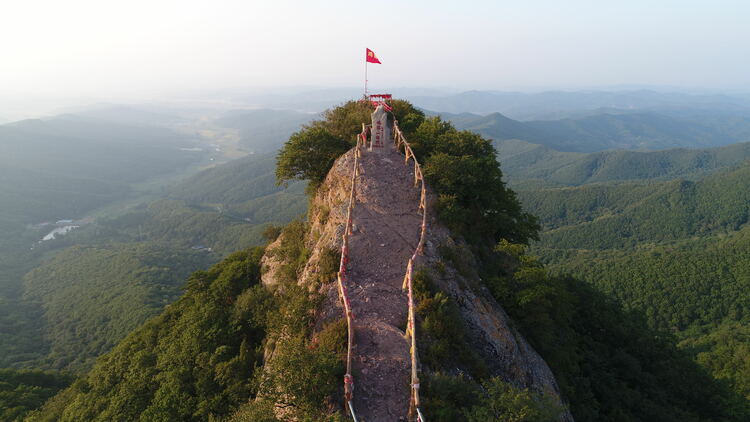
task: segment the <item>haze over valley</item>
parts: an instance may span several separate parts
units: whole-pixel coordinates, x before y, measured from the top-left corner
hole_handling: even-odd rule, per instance
[[[16,4],[0,15],[0,43],[5,57],[0,79],[0,421],[341,421],[355,420],[568,422],[573,421],[748,421],[750,416],[750,94],[747,4],[733,1],[721,6],[675,2],[613,5],[577,0],[567,5],[387,1],[372,8],[339,1],[328,4],[189,1],[116,5],[77,0],[64,4]]]

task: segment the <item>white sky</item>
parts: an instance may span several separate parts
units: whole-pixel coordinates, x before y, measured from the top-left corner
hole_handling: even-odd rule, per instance
[[[277,0],[213,1],[1,0],[0,5],[0,91],[50,95],[130,95],[246,87],[310,85],[315,86],[361,86],[365,46],[375,50],[384,65],[370,65],[370,80],[374,86],[448,87],[458,89],[518,89],[542,87],[569,88],[637,84],[715,88],[750,89],[750,1],[582,1],[466,1],[291,1]]]

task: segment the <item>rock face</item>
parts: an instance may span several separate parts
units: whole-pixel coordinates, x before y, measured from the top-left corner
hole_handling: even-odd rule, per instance
[[[420,190],[414,187],[413,163],[405,164],[403,156],[388,144],[381,154],[364,152],[360,160],[360,171],[356,188],[356,203],[353,214],[353,232],[349,239],[348,288],[354,317],[355,345],[353,350],[354,406],[359,420],[366,422],[397,421],[407,416],[410,394],[410,377],[409,343],[404,334],[407,317],[407,298],[401,287],[407,263],[418,244],[422,217],[419,208]],[[434,218],[434,195],[428,191],[428,229],[424,251],[414,265],[428,269],[439,288],[455,299],[471,344],[487,364],[491,374],[521,387],[550,393],[559,397],[559,391],[553,375],[544,361],[514,329],[507,315],[484,288],[475,272],[464,269],[473,266],[473,258],[461,243],[451,238],[449,231]],[[312,203],[309,216],[311,224],[309,238],[310,258],[299,278],[300,283],[319,289],[324,299],[317,312],[317,327],[343,316],[336,280],[319,285],[313,281],[319,270],[319,262],[323,251],[330,248],[341,249],[355,152],[350,151],[336,161]],[[461,272],[440,258],[439,246],[462,250],[465,262]],[[265,272],[262,278],[265,284],[272,285],[275,269],[279,266],[270,253],[263,258]],[[561,420],[573,420],[568,413]],[[273,250],[278,241],[268,248]],[[441,271],[435,270],[439,262]]]

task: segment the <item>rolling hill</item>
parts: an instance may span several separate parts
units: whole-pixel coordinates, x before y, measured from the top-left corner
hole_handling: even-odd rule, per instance
[[[302,125],[308,122],[317,116],[316,114],[285,110],[259,109],[255,110],[235,110],[227,112],[213,122],[222,127],[238,130],[241,144],[255,153],[267,153],[277,150],[286,139]]]
[[[465,114],[444,116],[460,128],[473,131],[498,141],[516,139],[542,145],[558,151],[577,152],[592,152],[610,149],[651,150],[682,147],[703,148],[750,141],[750,113],[743,115],[712,114],[704,115],[699,118],[677,117],[651,112],[629,112],[616,114],[603,113],[581,117],[556,120],[515,121],[499,113],[494,113],[482,116]]]
[[[541,241],[543,245],[553,245],[557,248],[588,249],[605,249],[629,247],[645,242],[661,242],[735,231],[748,222],[750,211],[750,165],[745,165],[735,170],[718,173],[695,182],[680,180],[651,184],[589,185],[572,188],[548,189],[518,192],[525,207],[539,216],[545,228]]]
[[[264,243],[262,232],[268,224],[284,224],[305,211],[304,183],[292,184],[287,190],[275,185],[273,154],[253,155],[199,172],[199,164],[209,162],[205,153],[191,150],[205,142],[163,127],[147,126],[162,118],[159,114],[115,107],[43,120],[31,120],[0,126],[0,260],[0,366],[84,370],[98,356],[147,319],[156,314],[180,294],[187,273],[215,262],[235,250]],[[38,222],[60,219],[83,219],[82,226],[61,238],[38,243],[50,227],[35,227]],[[191,177],[170,186],[160,180],[193,173]],[[284,138],[273,141],[279,146]]]
[[[409,97],[417,106],[430,110],[439,110],[450,113],[476,113],[480,114],[501,113],[518,120],[543,120],[562,119],[580,115],[595,114],[600,110],[607,109],[614,111],[631,111],[635,110],[661,112],[668,110],[715,110],[749,112],[750,102],[745,95],[695,94],[639,89],[641,90],[581,91],[547,91],[534,93],[490,91],[470,91],[447,95],[413,95]]]
[[[716,377],[724,379],[740,394],[750,398],[750,367],[744,364],[750,355],[746,347],[746,328],[750,320],[750,298],[746,293],[750,284],[750,195],[750,164],[746,163],[692,180],[650,181],[616,184],[590,184],[574,187],[535,189],[519,191],[519,196],[527,210],[540,217],[543,228],[540,239],[533,248],[556,274],[569,274],[587,281],[604,294],[615,298],[626,308],[643,314],[652,329],[673,333],[681,339],[681,346]]]
[[[520,189],[549,187],[576,186],[592,183],[604,183],[643,180],[668,180],[678,178],[694,180],[716,171],[738,166],[750,159],[750,143],[740,143],[721,147],[701,149],[689,149],[683,148],[644,152],[619,150],[588,153],[559,152],[547,147],[517,140],[495,142],[507,181],[513,186]]]

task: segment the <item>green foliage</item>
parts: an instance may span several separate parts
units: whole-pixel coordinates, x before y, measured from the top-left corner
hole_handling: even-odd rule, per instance
[[[517,388],[503,381],[498,377],[487,379],[481,385],[462,376],[452,376],[436,373],[427,379],[424,386],[424,410],[433,422],[449,422],[459,420],[474,422],[497,421],[534,422],[549,422],[556,421],[563,410],[550,396]]]
[[[320,250],[320,254],[318,262],[319,267],[313,281],[315,287],[316,287],[329,282],[335,279],[338,271],[341,257],[340,249],[328,247],[325,247]]]
[[[8,369],[0,369],[0,421],[21,421],[28,412],[39,407],[48,399],[62,389],[66,388],[73,381],[73,377],[68,374],[48,371],[30,370],[17,371]]]
[[[361,132],[363,123],[367,124],[371,120],[372,107],[368,102],[350,101],[342,105],[328,110],[323,115],[323,119],[314,121],[291,136],[281,149],[277,157],[276,176],[278,183],[285,183],[292,180],[310,180],[311,193],[320,184],[328,173],[335,159],[347,151],[355,144],[357,135]],[[424,115],[406,101],[392,100],[393,112],[396,119],[404,118],[408,128],[415,126]]]
[[[496,251],[513,257],[517,262],[515,272],[510,276],[506,274],[503,268],[496,268],[494,274],[486,276],[486,283],[495,297],[513,317],[514,322],[520,325],[525,333],[528,340],[535,344],[547,344],[553,341],[554,334],[559,314],[570,315],[573,299],[567,290],[562,279],[548,276],[546,268],[542,265],[536,257],[525,254],[526,246],[518,244],[514,244],[503,240],[496,246]]]
[[[278,225],[268,224],[264,229],[262,235],[268,242],[272,242],[276,240],[281,233],[283,227],[277,226]]]
[[[262,357],[260,352],[266,329],[268,311],[273,307],[271,298],[260,284],[260,258],[264,250],[258,248],[233,254],[207,271],[196,272],[189,279],[187,293],[162,313],[131,334],[110,352],[99,359],[90,373],[63,393],[67,403],[52,401],[31,420],[47,420],[51,418],[67,421],[151,420],[156,421],[189,420],[204,420],[214,416],[226,416],[253,395],[251,378]]]
[[[477,403],[480,386],[472,380],[462,375],[456,376],[447,375],[443,373],[437,372],[427,376],[421,381],[422,385],[421,391],[424,409],[424,413],[429,416],[431,421],[440,422],[451,422],[464,419],[463,411]]]
[[[726,237],[709,237],[683,241],[677,244],[646,246],[634,250],[572,251],[571,252],[541,251],[555,260],[551,267],[555,272],[567,272],[586,279],[602,291],[620,300],[626,308],[637,309],[645,314],[650,326],[664,330],[684,330],[695,324],[702,325],[719,323],[725,319],[742,320],[750,317],[750,297],[747,292],[750,285],[750,270],[747,265],[750,255],[750,227],[746,227]]]
[[[629,184],[615,186],[595,185],[571,188],[522,192],[521,196],[525,205],[540,217],[547,230],[542,236],[542,245],[556,248],[595,249],[632,247],[644,242],[661,242],[736,230],[750,220],[750,166],[716,174],[697,182],[679,181],[665,182],[651,185]]]
[[[627,309],[642,313],[651,328],[673,332],[682,340],[681,345],[716,377],[728,380],[738,393],[747,396],[748,373],[740,362],[745,353],[741,342],[731,339],[740,330],[733,324],[745,324],[750,316],[750,297],[746,293],[750,284],[747,262],[750,245],[750,228],[748,224],[750,167],[744,166],[711,175],[695,182],[677,181],[646,184],[590,185],[574,188],[540,190],[520,193],[524,203],[540,216],[546,229],[535,249],[556,273],[567,273],[588,281],[599,290],[616,299]]]
[[[677,349],[674,338],[667,334],[649,329],[641,316],[634,312],[625,312],[613,301],[584,283],[568,277],[549,276],[535,259],[525,256],[521,248],[506,243],[499,246],[498,263],[506,262],[510,254],[518,261],[511,275],[502,270],[506,266],[488,267],[483,278],[492,279],[491,289],[526,337],[542,355],[552,369],[577,421],[617,420],[627,421],[746,420],[750,415],[750,410],[742,399],[714,380],[692,361],[689,355]]]
[[[279,422],[274,413],[275,405],[271,400],[265,399],[259,399],[248,402],[242,405],[240,409],[227,420],[230,422]]]
[[[549,422],[556,421],[562,410],[561,406],[557,405],[552,397],[529,391],[519,389],[497,378],[493,378],[482,383],[482,391],[478,403],[465,412],[467,422],[481,422],[493,420],[500,420],[510,422]]]
[[[0,325],[0,366],[88,369],[95,358],[105,352],[143,322],[158,313],[181,294],[180,286],[191,271],[214,263],[230,252],[265,243],[262,234],[266,223],[285,223],[305,211],[304,184],[295,184],[282,192],[274,184],[274,160],[272,155],[250,157],[204,171],[168,190],[166,198],[126,210],[113,210],[59,239],[36,243],[48,230],[28,227],[20,220],[0,217]]]
[[[505,186],[495,150],[490,141],[468,131],[458,131],[449,123],[434,117],[423,121],[408,140],[422,164],[426,180],[438,193],[438,211],[442,220],[454,230],[474,242],[485,241],[495,242],[503,238],[523,243],[535,238],[538,228],[535,217],[523,211],[513,191]]]
[[[313,126],[293,134],[281,149],[277,157],[276,178],[280,184],[292,180],[309,180],[314,188],[321,183],[336,159],[351,147],[351,143],[344,139],[334,135],[325,128]]]
[[[646,181],[660,181],[684,178],[692,180],[709,175],[713,172],[741,165],[750,158],[750,143],[743,143],[708,149],[674,149],[658,151],[634,151],[612,150],[590,153],[560,152],[540,145],[519,141],[509,140],[495,143],[506,179],[511,186],[518,189],[530,189],[542,187],[575,186],[587,184],[620,182],[641,180]]]
[[[300,221],[294,221],[283,229],[279,246],[269,252],[282,263],[276,271],[276,295],[278,306],[269,316],[269,335],[273,344],[272,354],[264,369],[256,378],[260,396],[278,404],[300,420],[310,421],[325,420],[336,417],[335,412],[331,413],[328,404],[330,400],[340,389],[340,381],[343,377],[346,339],[346,322],[340,320],[329,324],[312,340],[313,314],[321,299],[318,294],[297,283],[297,275],[309,258],[309,252],[304,246],[308,225]]]
[[[340,356],[322,347],[311,347],[307,338],[299,334],[292,337],[286,336],[276,343],[275,350],[272,360],[263,373],[260,388],[263,396],[272,398],[275,403],[280,403],[284,407],[292,408],[294,413],[303,417],[311,417],[315,415],[320,415],[326,412],[328,400],[339,390],[340,382],[344,375],[344,369]]]
[[[441,219],[458,233],[475,240],[493,243],[502,238],[524,243],[535,238],[538,227],[534,217],[523,211],[513,192],[505,186],[494,148],[490,141],[468,131],[458,131],[449,123],[436,118],[425,119],[424,114],[405,101],[392,101],[393,114],[422,164],[425,176],[431,187],[437,191],[439,199],[438,207]],[[361,124],[370,121],[371,106],[367,103],[351,101],[343,105],[327,111],[322,120],[315,121],[291,137],[281,150],[277,158],[276,176],[279,182],[298,179],[311,181],[313,189],[324,179],[336,158],[347,151],[361,131]]]
[[[746,320],[741,322],[727,321],[717,327],[713,325],[691,329],[680,335],[685,338],[679,345],[685,349],[695,355],[697,362],[710,371],[715,378],[728,381],[731,387],[750,400],[750,328]]]
[[[41,303],[46,321],[45,335],[51,346],[46,358],[39,365],[55,368],[88,368],[97,356],[109,350],[129,333],[151,317],[161,312],[163,308],[179,296],[185,278],[193,271],[207,264],[208,258],[204,252],[187,252],[173,249],[166,245],[150,244],[128,244],[97,248],[71,247],[26,275],[25,279],[27,299]]]
[[[369,124],[373,110],[372,106],[369,102],[355,101],[349,101],[341,105],[325,111],[321,120],[314,121],[311,126],[323,128],[338,137],[353,145],[357,134],[361,133],[362,129],[362,124]]]
[[[445,293],[438,290],[425,270],[415,272],[413,280],[415,300],[417,304],[416,312],[421,320],[417,332],[421,346],[420,352],[423,363],[434,371],[454,368],[458,366],[465,368],[476,378],[481,378],[487,376],[487,368],[468,343],[461,317],[454,302]]]
[[[305,246],[305,238],[309,225],[301,220],[294,220],[284,227],[281,233],[281,240],[279,246],[269,251],[269,254],[274,257],[282,263],[281,267],[277,271],[276,281],[282,286],[290,286],[294,285],[297,279],[298,273],[309,258],[309,251]]]

